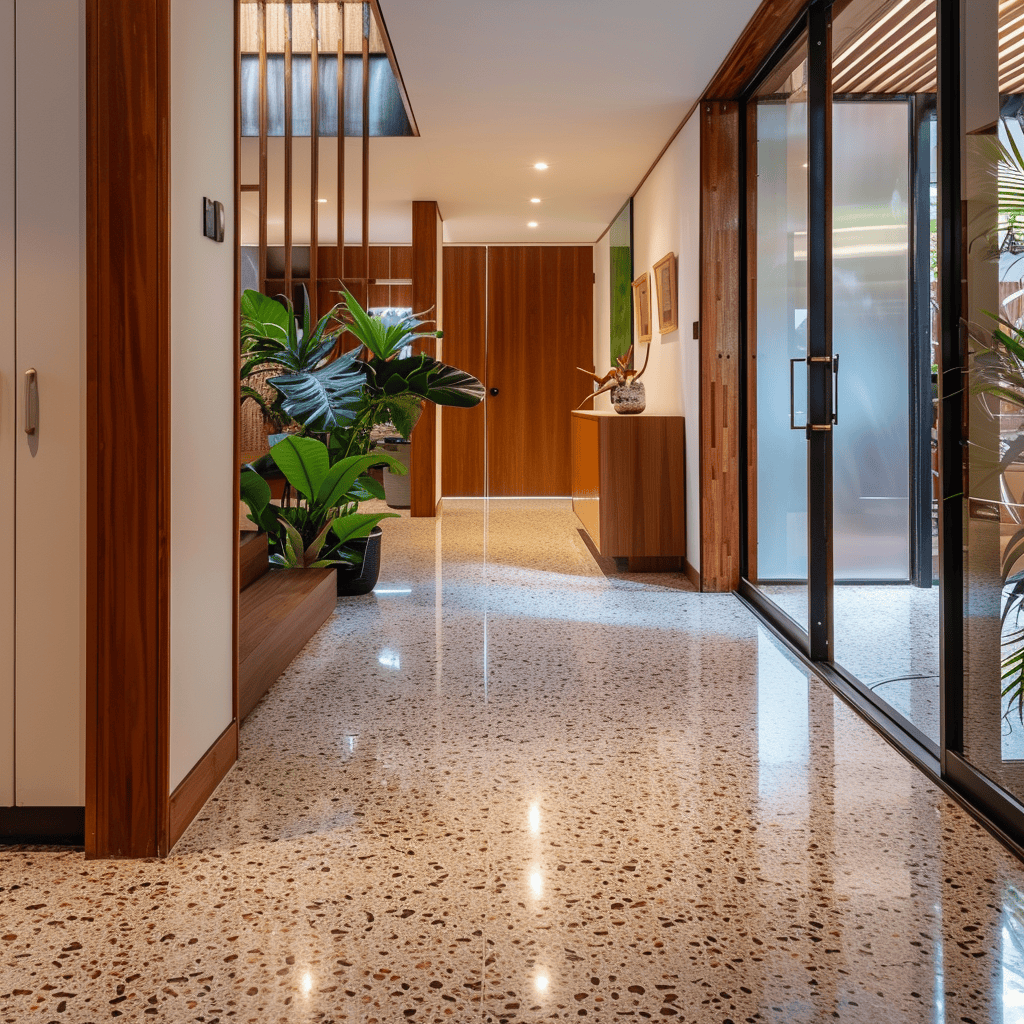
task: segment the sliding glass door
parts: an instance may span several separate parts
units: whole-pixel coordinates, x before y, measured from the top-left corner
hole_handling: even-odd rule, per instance
[[[800,36],[751,94],[747,107],[748,237],[746,582],[767,614],[814,660],[831,664],[888,716],[936,754],[939,746],[939,599],[933,554],[937,539],[933,486],[933,230],[935,67],[935,0],[895,6],[872,0],[851,0],[833,20],[829,4],[812,4]]]

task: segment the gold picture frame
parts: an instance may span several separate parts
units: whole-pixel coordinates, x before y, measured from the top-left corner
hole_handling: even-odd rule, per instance
[[[650,296],[650,281],[649,274],[645,272],[632,283],[633,300],[636,324],[636,342],[641,343],[651,342],[652,337],[652,320]]]
[[[657,293],[657,299],[660,333],[665,334],[678,329],[678,299],[677,258],[675,253],[669,253],[655,264],[653,270]]]

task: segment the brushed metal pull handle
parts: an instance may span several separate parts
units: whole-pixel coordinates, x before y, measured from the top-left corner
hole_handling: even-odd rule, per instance
[[[25,371],[24,378],[25,390],[24,394],[25,404],[25,433],[30,436],[36,435],[39,423],[38,378],[37,372],[33,367]]]
[[[790,359],[789,375],[790,391],[790,430],[806,430],[806,424],[802,425],[797,425],[795,421],[795,393],[794,370],[797,363],[806,363],[808,359],[799,357]]]

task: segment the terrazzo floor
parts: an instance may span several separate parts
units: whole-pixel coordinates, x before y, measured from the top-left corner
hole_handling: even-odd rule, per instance
[[[88,863],[78,851],[0,850],[0,1022],[34,1021],[305,1022],[497,1022],[674,1020],[696,1022],[1016,1022],[1024,1020],[1024,867],[789,657],[734,596],[697,595],[680,576],[617,575],[591,555],[565,502],[449,503],[440,519],[387,521],[382,581],[373,597],[346,599],[242,727],[240,760],[166,861]]]

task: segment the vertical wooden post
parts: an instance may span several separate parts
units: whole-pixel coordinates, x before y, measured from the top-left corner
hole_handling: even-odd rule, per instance
[[[258,264],[259,286],[261,292],[266,292],[268,235],[268,67],[267,54],[267,23],[266,0],[259,0],[258,8],[259,60],[259,243]]]
[[[86,123],[87,129],[87,297],[88,437],[87,488],[86,855],[90,857],[147,857],[167,852],[169,826],[170,607],[170,271],[169,0],[88,0],[86,9],[87,49]]]
[[[319,66],[319,5],[317,0],[312,0],[311,7],[311,193],[310,201],[311,207],[309,274],[310,278],[309,292],[310,310],[310,321],[315,322],[317,318],[318,300],[318,270],[319,222]]]
[[[370,21],[371,15],[369,3],[363,2],[362,66],[362,230],[364,281],[364,302],[369,306],[370,289],[369,222],[369,54]]]
[[[293,7],[292,0],[286,0],[285,9],[284,94],[284,232],[285,294],[290,301],[293,297],[293,288],[292,284],[293,268],[292,252],[293,247],[293,115],[292,78],[293,34]]]
[[[740,122],[739,103],[705,100],[701,105],[701,236],[704,240],[701,264],[700,306],[701,310],[700,353],[701,377],[700,433],[701,527],[701,580],[704,591],[727,592],[737,589],[740,577],[739,462],[739,380],[740,284],[739,247],[740,179]]]
[[[338,0],[339,33],[338,42],[337,104],[338,112],[337,149],[337,209],[336,213],[337,227],[337,274],[340,287],[345,288],[345,245],[344,238],[345,210],[345,50],[346,27],[345,6],[344,0]]]
[[[413,308],[416,313],[438,308],[442,269],[438,266],[438,229],[440,217],[436,201],[414,201],[412,233],[413,283]],[[410,476],[411,505],[410,514],[414,517],[433,517],[436,513],[436,462],[437,408],[431,403],[425,401],[422,414],[412,436]],[[436,342],[432,339],[425,339],[417,344],[416,351],[436,356]]]

